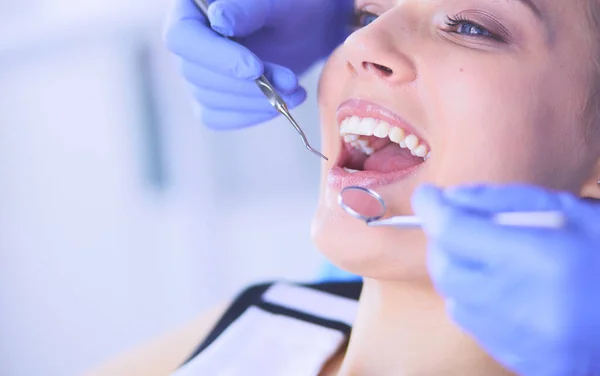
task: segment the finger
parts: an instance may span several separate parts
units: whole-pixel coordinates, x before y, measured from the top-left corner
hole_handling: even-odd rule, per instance
[[[212,28],[227,36],[243,37],[252,34],[265,26],[273,17],[277,15],[277,10],[282,7],[276,5],[282,0],[255,0],[251,1],[245,0],[217,0],[209,6],[208,15]]]
[[[442,189],[429,184],[424,184],[415,190],[411,198],[411,203],[413,210],[423,223],[423,230],[428,233],[432,232],[437,233],[436,225],[437,225],[436,217],[438,214],[445,206]]]
[[[220,74],[211,71],[201,66],[183,61],[180,69],[183,77],[194,86],[208,90],[227,92],[234,94],[245,95],[254,95],[264,97],[264,95],[258,87],[254,79],[243,79]],[[297,90],[299,87],[297,76],[290,70],[284,67],[275,64],[265,63],[265,75],[274,86],[280,94],[289,94]]]
[[[449,299],[446,309],[449,316],[455,323],[472,336],[477,343],[489,354],[493,356],[507,368],[512,369],[517,366],[521,360],[515,357],[516,343],[510,337],[515,335],[515,328],[512,322],[507,322],[503,315],[496,310],[485,310],[476,309]]]
[[[216,110],[205,108],[202,112],[201,119],[202,123],[210,129],[217,130],[235,130],[257,125],[273,119],[278,116],[278,113],[273,111],[230,111]]]
[[[462,207],[468,209],[490,213],[517,211],[533,211],[558,210],[562,209],[561,194],[538,187],[525,185],[488,185],[481,184],[475,185],[451,188],[444,192],[444,198],[451,203]]]
[[[165,25],[165,32],[173,26],[178,22],[182,20],[188,19],[195,20],[203,24],[207,23],[206,19],[198,8],[194,3],[193,0],[172,0],[171,3],[170,10],[167,17]]]
[[[566,224],[562,227],[577,228],[590,228],[590,223],[597,223],[597,221],[590,221],[589,218],[596,218],[600,212],[596,206],[568,192],[555,192],[539,187],[523,185],[508,185],[502,186],[476,185],[464,187],[451,188],[444,193],[444,197],[448,203],[467,209],[490,213],[495,213],[521,211],[558,211],[566,218]]]
[[[453,299],[472,306],[478,306],[499,298],[503,291],[502,286],[503,282],[501,276],[493,274],[490,269],[479,263],[464,262],[456,258],[450,257],[448,253],[441,249],[434,246],[430,248],[427,257],[427,264],[429,274],[437,290],[442,296]]]
[[[552,229],[506,226],[494,223],[493,219],[462,211],[462,209],[446,209],[444,223],[440,225],[441,231],[438,240],[451,257],[473,263],[481,263],[490,268],[511,268],[520,269],[530,267],[555,253],[554,248],[558,244],[564,244],[563,233]]]
[[[436,247],[439,247],[448,253],[448,257],[456,258],[458,262],[479,263],[489,267],[497,268],[501,266],[525,267],[524,260],[536,260],[544,257],[544,253],[549,253],[551,248],[556,244],[560,244],[561,232],[549,229],[527,228],[512,227],[495,224],[491,216],[473,212],[461,207],[454,206],[446,200],[441,190],[430,186],[423,186],[413,194],[413,207],[416,214],[422,219],[424,229]]]
[[[229,92],[222,92],[196,87],[191,90],[194,97],[203,107],[223,111],[247,111],[270,112],[276,112],[275,108],[269,102],[263,95],[245,95],[233,94]],[[295,92],[281,96],[291,110],[303,103],[307,96],[305,88],[298,88]]]
[[[284,93],[289,93],[294,91],[298,89],[299,85],[298,76],[290,69],[280,65],[266,62],[268,63],[264,63],[265,69],[265,75],[269,80],[275,87],[276,89],[280,90]]]
[[[260,59],[248,49],[240,44],[221,37],[205,25],[201,16],[192,14],[188,16],[184,15],[172,22],[165,34],[165,43],[170,51],[188,61],[203,66],[209,70],[234,77],[255,79],[264,73],[264,68]],[[179,8],[187,8],[186,3],[192,0],[179,0]]]
[[[507,369],[516,374],[522,374],[524,370],[538,369],[543,374],[562,375],[569,374],[562,369],[556,369],[557,363],[552,363],[554,370],[544,369],[544,364],[539,362],[540,359],[526,355],[541,352],[556,353],[558,349],[539,349],[545,345],[553,346],[555,344],[536,340],[536,334],[531,332],[528,326],[511,320],[505,313],[505,307],[498,305],[485,309],[478,310],[452,301],[447,305],[447,311],[450,318],[474,338],[477,343],[491,356]]]

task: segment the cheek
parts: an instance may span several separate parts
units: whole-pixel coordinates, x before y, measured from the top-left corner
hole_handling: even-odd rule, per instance
[[[535,72],[519,65],[480,58],[471,60],[476,61],[477,65],[462,64],[458,61],[426,67],[433,74],[423,75],[429,80],[423,83],[423,102],[428,107],[429,123],[435,130],[435,145],[437,164],[437,180],[444,185],[451,185],[474,181],[517,182],[551,185],[558,184],[556,172],[564,161],[556,151],[565,147],[562,131],[565,114],[556,112],[560,108],[564,109],[565,105],[559,105],[556,97],[540,93],[553,93],[552,85],[547,82],[548,73]]]

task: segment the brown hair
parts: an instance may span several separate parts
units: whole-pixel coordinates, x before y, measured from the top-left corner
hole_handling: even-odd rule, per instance
[[[590,48],[590,53],[589,58],[591,62],[591,80],[592,84],[586,105],[584,111],[585,118],[588,122],[586,132],[586,138],[597,142],[600,138],[600,0],[583,0],[583,11],[586,18],[588,29],[586,34]]]

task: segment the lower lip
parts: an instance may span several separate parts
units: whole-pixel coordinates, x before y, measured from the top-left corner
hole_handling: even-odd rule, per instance
[[[343,167],[335,166],[329,171],[328,178],[329,185],[338,190],[351,186],[358,186],[368,188],[375,188],[391,184],[407,178],[415,173],[421,166],[421,164],[408,169],[383,173],[374,171],[358,171],[353,173],[346,171]]]

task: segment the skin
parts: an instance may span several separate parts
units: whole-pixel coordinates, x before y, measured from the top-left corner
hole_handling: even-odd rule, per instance
[[[379,16],[374,22],[356,31],[328,60],[322,76],[319,93],[324,153],[336,157],[340,147],[339,126],[336,121],[337,106],[351,98],[369,99],[396,112],[420,132],[432,149],[432,157],[415,174],[406,179],[377,189],[395,215],[412,214],[410,199],[413,191],[424,182],[444,187],[481,182],[504,183],[525,183],[592,197],[600,196],[596,182],[600,176],[597,132],[590,132],[590,123],[589,98],[595,87],[594,45],[580,35],[589,35],[582,1],[565,2],[549,0],[535,0],[541,18],[517,0],[488,1],[474,0],[419,1],[415,0],[357,0],[357,7]],[[431,286],[426,269],[426,239],[422,231],[387,228],[369,228],[345,214],[337,205],[338,190],[327,183],[328,171],[336,161],[323,164],[320,201],[313,225],[313,238],[319,249],[340,268],[366,277],[359,314],[342,368],[341,375],[444,374],[480,375],[503,374],[502,369],[483,353],[472,340],[446,318],[444,305]],[[500,30],[498,23],[509,31],[504,42],[458,34],[444,24],[445,16],[457,14],[492,31]],[[375,64],[392,69],[392,74],[379,70]]]
[[[475,341],[449,320],[442,300],[431,286],[426,267],[426,238],[422,231],[367,227],[343,213],[337,205],[337,190],[328,185],[328,173],[340,149],[339,127],[335,119],[338,106],[349,98],[361,98],[376,102],[398,113],[420,132],[432,150],[432,157],[412,177],[378,189],[393,215],[412,214],[410,199],[414,190],[424,182],[446,187],[477,182],[531,184],[600,199],[600,189],[596,183],[600,176],[600,125],[593,94],[598,88],[597,46],[593,42],[589,20],[584,11],[594,4],[583,1],[534,0],[541,18],[517,0],[358,0],[356,7],[380,16],[373,23],[356,31],[329,58],[322,75],[319,92],[324,153],[332,158],[323,164],[319,203],[312,227],[313,238],[319,249],[333,262],[342,268],[366,277],[358,315],[349,344],[331,359],[321,375],[503,375],[508,373],[481,350]],[[218,314],[199,319],[181,332],[105,366],[89,375],[168,375],[189,355],[207,332]],[[499,23],[509,32],[505,43],[459,34],[444,24],[445,16],[457,14],[496,33]],[[373,64],[390,68],[394,73],[386,74]]]
[[[336,156],[339,148],[339,129],[335,119],[337,107],[346,99],[358,97],[369,99],[395,111],[420,131],[432,149],[432,158],[411,178],[379,189],[394,215],[411,214],[410,197],[415,188],[424,182],[444,187],[481,181],[498,183],[519,182],[579,193],[591,177],[598,176],[595,170],[599,151],[590,139],[586,140],[584,111],[591,89],[591,47],[577,35],[585,35],[579,6],[548,0],[536,0],[545,17],[540,21],[516,0],[491,1],[415,1],[359,0],[357,6],[382,15],[372,24],[355,32],[329,59],[321,80],[319,97],[325,154]],[[327,185],[327,174],[335,159],[323,166],[320,202],[313,226],[314,240],[323,253],[343,268],[367,277],[401,280],[427,276],[423,267],[425,239],[421,232],[397,231],[390,229],[368,229],[339,211],[336,200],[337,191]],[[513,35],[514,42],[505,44],[444,32],[444,16],[437,20],[439,12],[451,15],[459,13],[478,23],[495,24],[471,9],[484,10],[503,24]],[[372,63],[391,68],[395,73],[385,77]]]

